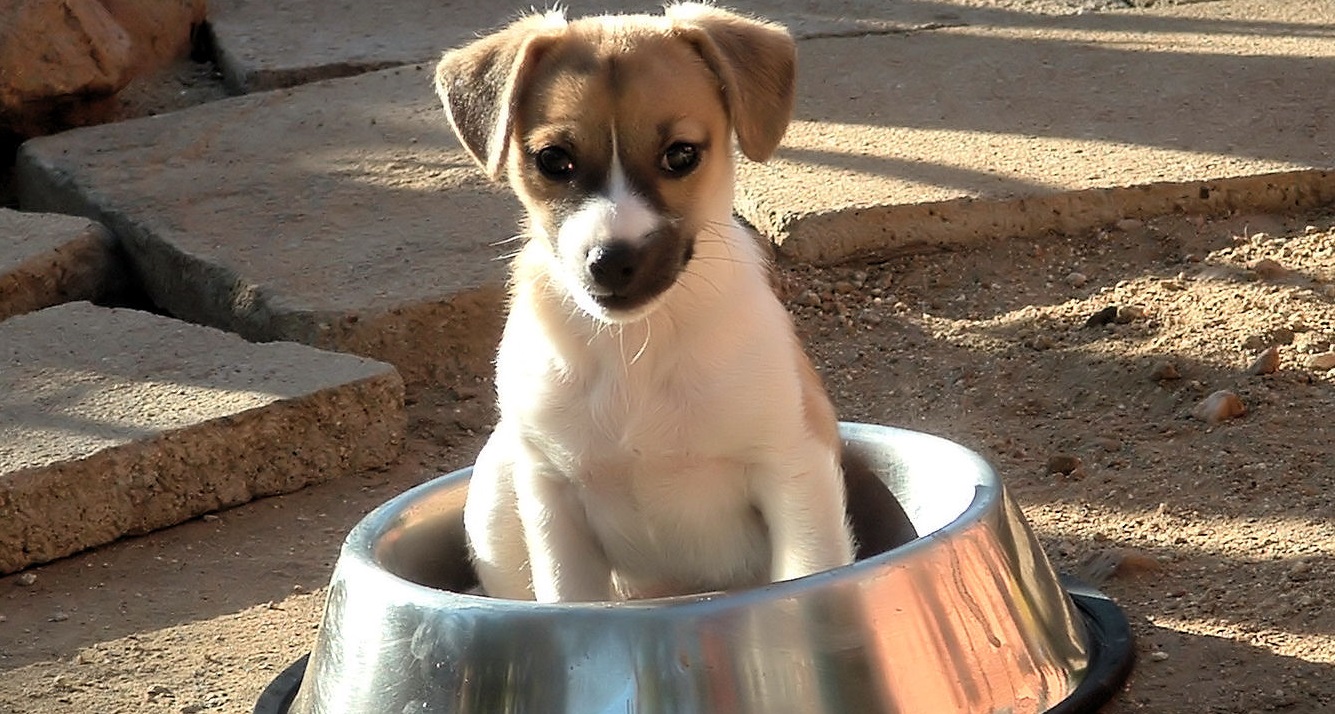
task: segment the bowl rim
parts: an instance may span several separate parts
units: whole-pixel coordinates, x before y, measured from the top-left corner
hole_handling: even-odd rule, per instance
[[[375,545],[395,524],[407,505],[422,499],[423,495],[454,486],[472,475],[472,465],[425,481],[382,503],[356,524],[345,539],[340,552],[340,566],[344,559],[365,571],[362,578],[373,574],[391,587],[402,588],[435,605],[483,606],[499,614],[595,613],[603,617],[616,617],[616,612],[625,612],[642,619],[646,611],[670,613],[672,617],[682,616],[682,609],[705,608],[717,613],[720,607],[747,607],[762,601],[788,600],[842,583],[857,583],[868,570],[883,568],[888,560],[903,558],[929,547],[936,541],[969,528],[1004,493],[999,477],[988,462],[971,449],[943,437],[899,427],[853,422],[839,422],[841,440],[863,442],[917,439],[969,461],[975,475],[974,492],[967,506],[947,523],[900,546],[850,564],[796,578],[730,592],[718,591],[621,601],[568,602],[548,603],[495,597],[434,587],[411,580],[390,570],[377,557]]]

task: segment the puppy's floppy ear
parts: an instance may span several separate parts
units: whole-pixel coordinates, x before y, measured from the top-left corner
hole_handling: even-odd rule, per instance
[[[485,170],[492,179],[499,179],[503,173],[518,91],[543,50],[565,30],[566,22],[562,10],[524,17],[496,33],[444,54],[436,69],[435,86],[452,128],[468,152]]]
[[[684,3],[665,7],[665,14],[682,37],[692,43],[723,84],[722,88],[742,152],[753,161],[764,161],[772,155],[782,138],[792,115],[795,96],[796,47],[792,38],[783,26],[750,19],[704,4]]]

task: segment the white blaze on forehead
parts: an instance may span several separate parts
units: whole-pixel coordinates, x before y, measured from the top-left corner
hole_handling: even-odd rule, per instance
[[[648,234],[660,227],[663,219],[630,184],[621,163],[614,125],[612,131],[612,155],[605,190],[586,199],[578,210],[569,216],[559,227],[557,243],[560,254],[581,263],[584,257],[592,246],[616,240],[640,244]]]
[[[612,206],[611,229],[610,233],[613,238],[635,242],[658,227],[662,219],[648,204],[643,197],[635,193],[629,183],[621,163],[615,125],[611,127],[612,135],[612,159],[609,172],[607,196]]]
[[[568,216],[558,227],[556,239],[557,256],[561,267],[558,272],[575,302],[589,314],[606,317],[608,313],[587,293],[585,264],[588,253],[594,246],[606,244],[615,240],[641,245],[649,234],[661,226],[663,219],[630,184],[620,161],[614,126],[612,132],[612,157],[604,191],[588,197],[576,211]]]

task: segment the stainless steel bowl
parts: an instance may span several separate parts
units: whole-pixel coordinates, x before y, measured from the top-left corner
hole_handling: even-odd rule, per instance
[[[544,604],[494,599],[466,593],[476,582],[468,561],[461,516],[470,470],[462,470],[414,488],[379,507],[352,530],[341,551],[313,652],[274,681],[257,704],[256,714],[531,712],[536,714],[857,713],[971,714],[1093,711],[1119,688],[1132,662],[1129,632],[1119,609],[1095,592],[1063,588],[1027,524],[989,466],[973,452],[938,437],[886,427],[844,423],[842,436],[864,452],[923,536],[906,545],[837,570],[741,592],[622,603]]]

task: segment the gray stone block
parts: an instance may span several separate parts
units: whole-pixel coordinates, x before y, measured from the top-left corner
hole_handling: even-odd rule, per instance
[[[253,344],[223,332],[141,312],[70,303],[0,322],[0,573],[8,573],[130,535],[169,526],[205,513],[390,463],[398,455],[406,425],[402,381],[391,366],[354,356],[324,352],[293,343]]]
[[[210,4],[210,29],[225,82],[232,91],[242,93],[294,86],[313,81],[352,75],[396,65],[435,61],[443,51],[466,42],[530,11],[553,4],[516,1],[475,2],[468,0],[398,0],[392,3],[330,2],[323,0],[214,0]],[[853,0],[736,0],[723,5],[785,23],[799,37],[839,36],[862,33],[906,31],[956,21],[976,8],[941,8],[913,3],[872,3]],[[662,3],[651,0],[583,0],[568,9],[570,18],[613,12],[661,14]]]
[[[505,187],[487,181],[453,139],[425,66],[393,69],[291,89],[233,98],[170,114],[72,131],[29,141],[20,150],[17,169],[20,204],[29,210],[52,210],[98,218],[113,231],[152,302],[176,317],[234,332],[254,341],[285,340],[365,355],[395,364],[409,382],[443,381],[488,370],[499,332],[506,263],[499,258],[514,246],[497,244],[518,232],[519,206]]]
[[[51,214],[31,214],[0,208],[0,320],[16,315],[69,301],[100,299],[111,289],[124,283],[123,267],[116,256],[113,238],[103,226],[86,218]]]
[[[1223,0],[1143,11],[1050,17],[998,10],[934,32],[808,40],[801,43],[797,116],[775,161],[742,165],[737,207],[743,216],[798,261],[835,262],[855,255],[1095,229],[1120,219],[1183,212],[1220,215],[1235,211],[1284,212],[1335,203],[1335,132],[1322,129],[1335,111],[1335,82],[1313,82],[1313,77],[1335,77],[1335,5],[1322,0],[1276,3],[1260,0]]]

